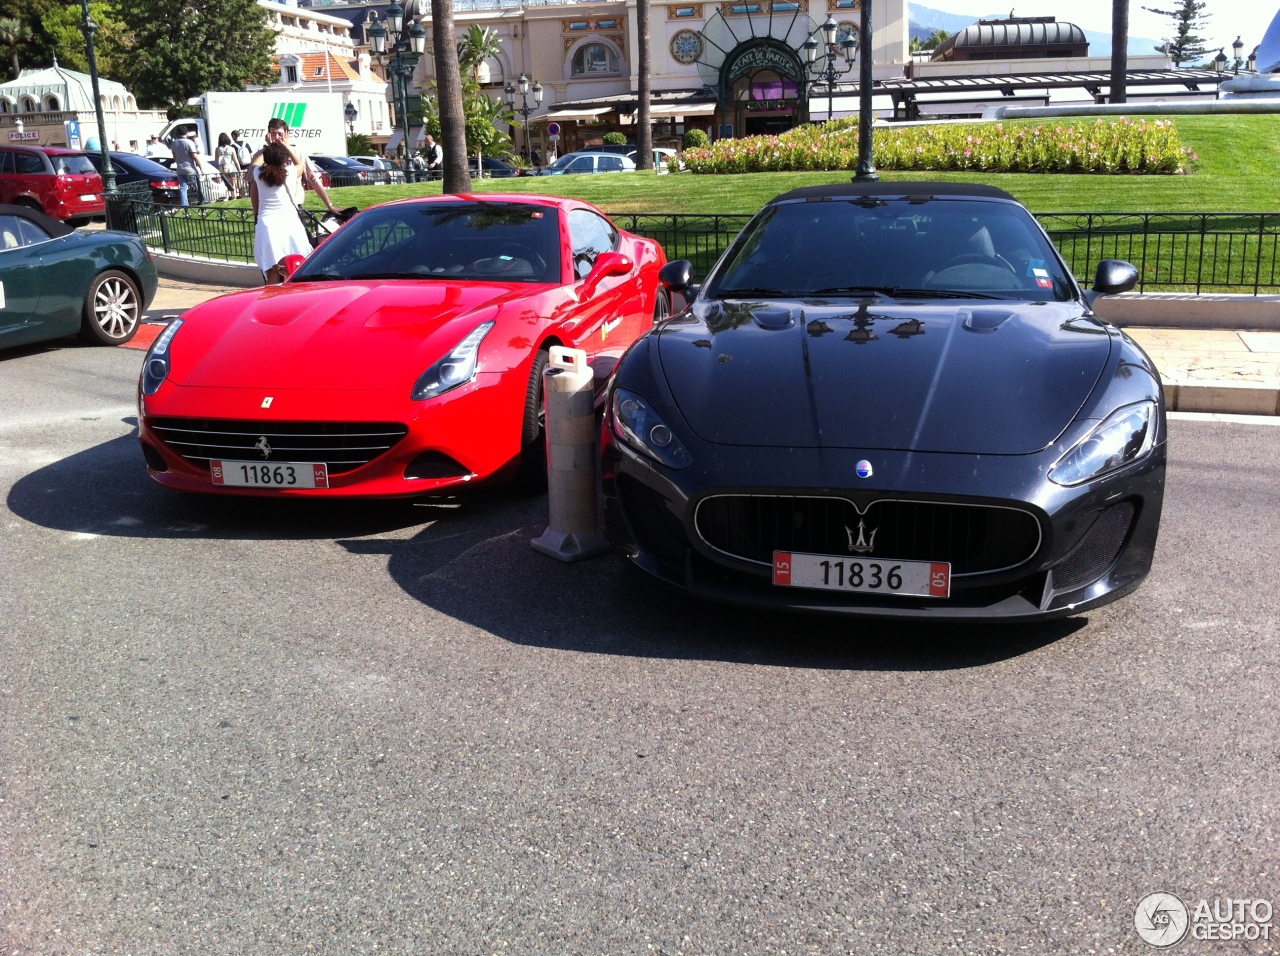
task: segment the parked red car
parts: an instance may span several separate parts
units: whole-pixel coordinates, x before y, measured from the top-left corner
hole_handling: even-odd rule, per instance
[[[0,203],[22,205],[40,210],[54,219],[78,226],[106,213],[102,178],[84,152],[60,147],[0,145]]]
[[[192,309],[170,324],[145,359],[139,389],[140,441],[151,477],[169,489],[277,496],[413,496],[453,492],[472,483],[514,477],[532,489],[546,481],[541,377],[553,344],[584,349],[600,385],[626,348],[670,310],[657,276],[666,258],[658,243],[620,230],[594,207],[574,199],[514,194],[434,196],[385,204],[361,211],[321,244],[283,285],[225,295]]]

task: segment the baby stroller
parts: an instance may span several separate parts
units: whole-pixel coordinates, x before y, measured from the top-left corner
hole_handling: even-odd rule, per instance
[[[312,247],[316,248],[333,233],[360,211],[358,207],[347,207],[335,213],[327,211],[322,215],[310,210],[299,208],[299,214],[302,220]]]

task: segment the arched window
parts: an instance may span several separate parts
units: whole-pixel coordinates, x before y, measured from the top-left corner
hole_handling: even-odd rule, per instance
[[[20,101],[20,112],[40,112],[39,104],[34,101],[30,96],[23,96]]]
[[[580,47],[573,55],[571,63],[571,76],[576,77],[605,76],[620,74],[620,70],[618,53],[612,46],[602,42],[589,42]]]
[[[0,98],[0,113],[9,113],[13,111],[13,104],[6,98]]]
[[[120,111],[123,106],[123,102],[120,96],[117,95],[112,98],[112,107],[114,111]]]

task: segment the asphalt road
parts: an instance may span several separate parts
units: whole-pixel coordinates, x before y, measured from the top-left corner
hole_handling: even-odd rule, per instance
[[[1280,528],[1280,427],[1175,420],[1164,523],[1154,574],[1134,596],[1075,620],[1021,628],[882,626],[726,610],[673,597],[608,558],[565,566],[529,548],[545,524],[545,501],[492,494],[427,507],[278,504],[177,496],[149,482],[134,437],[133,391],[142,353],[71,346],[0,354],[0,954],[355,954],[1155,953],[1133,931],[1134,904],[1154,890],[1193,900],[1268,898],[1280,909],[1280,711],[1276,528]],[[1277,941],[1187,942],[1177,954],[1274,953]]]

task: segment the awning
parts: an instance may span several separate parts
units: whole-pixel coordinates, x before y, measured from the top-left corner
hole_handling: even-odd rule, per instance
[[[650,105],[650,116],[695,115],[712,115],[716,109],[716,104],[712,103],[663,103]]]
[[[395,152],[399,147],[403,139],[403,129],[396,128],[385,147],[385,152]],[[417,127],[410,130],[411,136],[410,142],[414,144],[414,148],[421,148],[425,141],[425,130],[421,127]]]
[[[552,111],[537,119],[549,121],[594,120],[604,113],[610,112],[614,107],[608,107],[585,109],[573,109]]]

